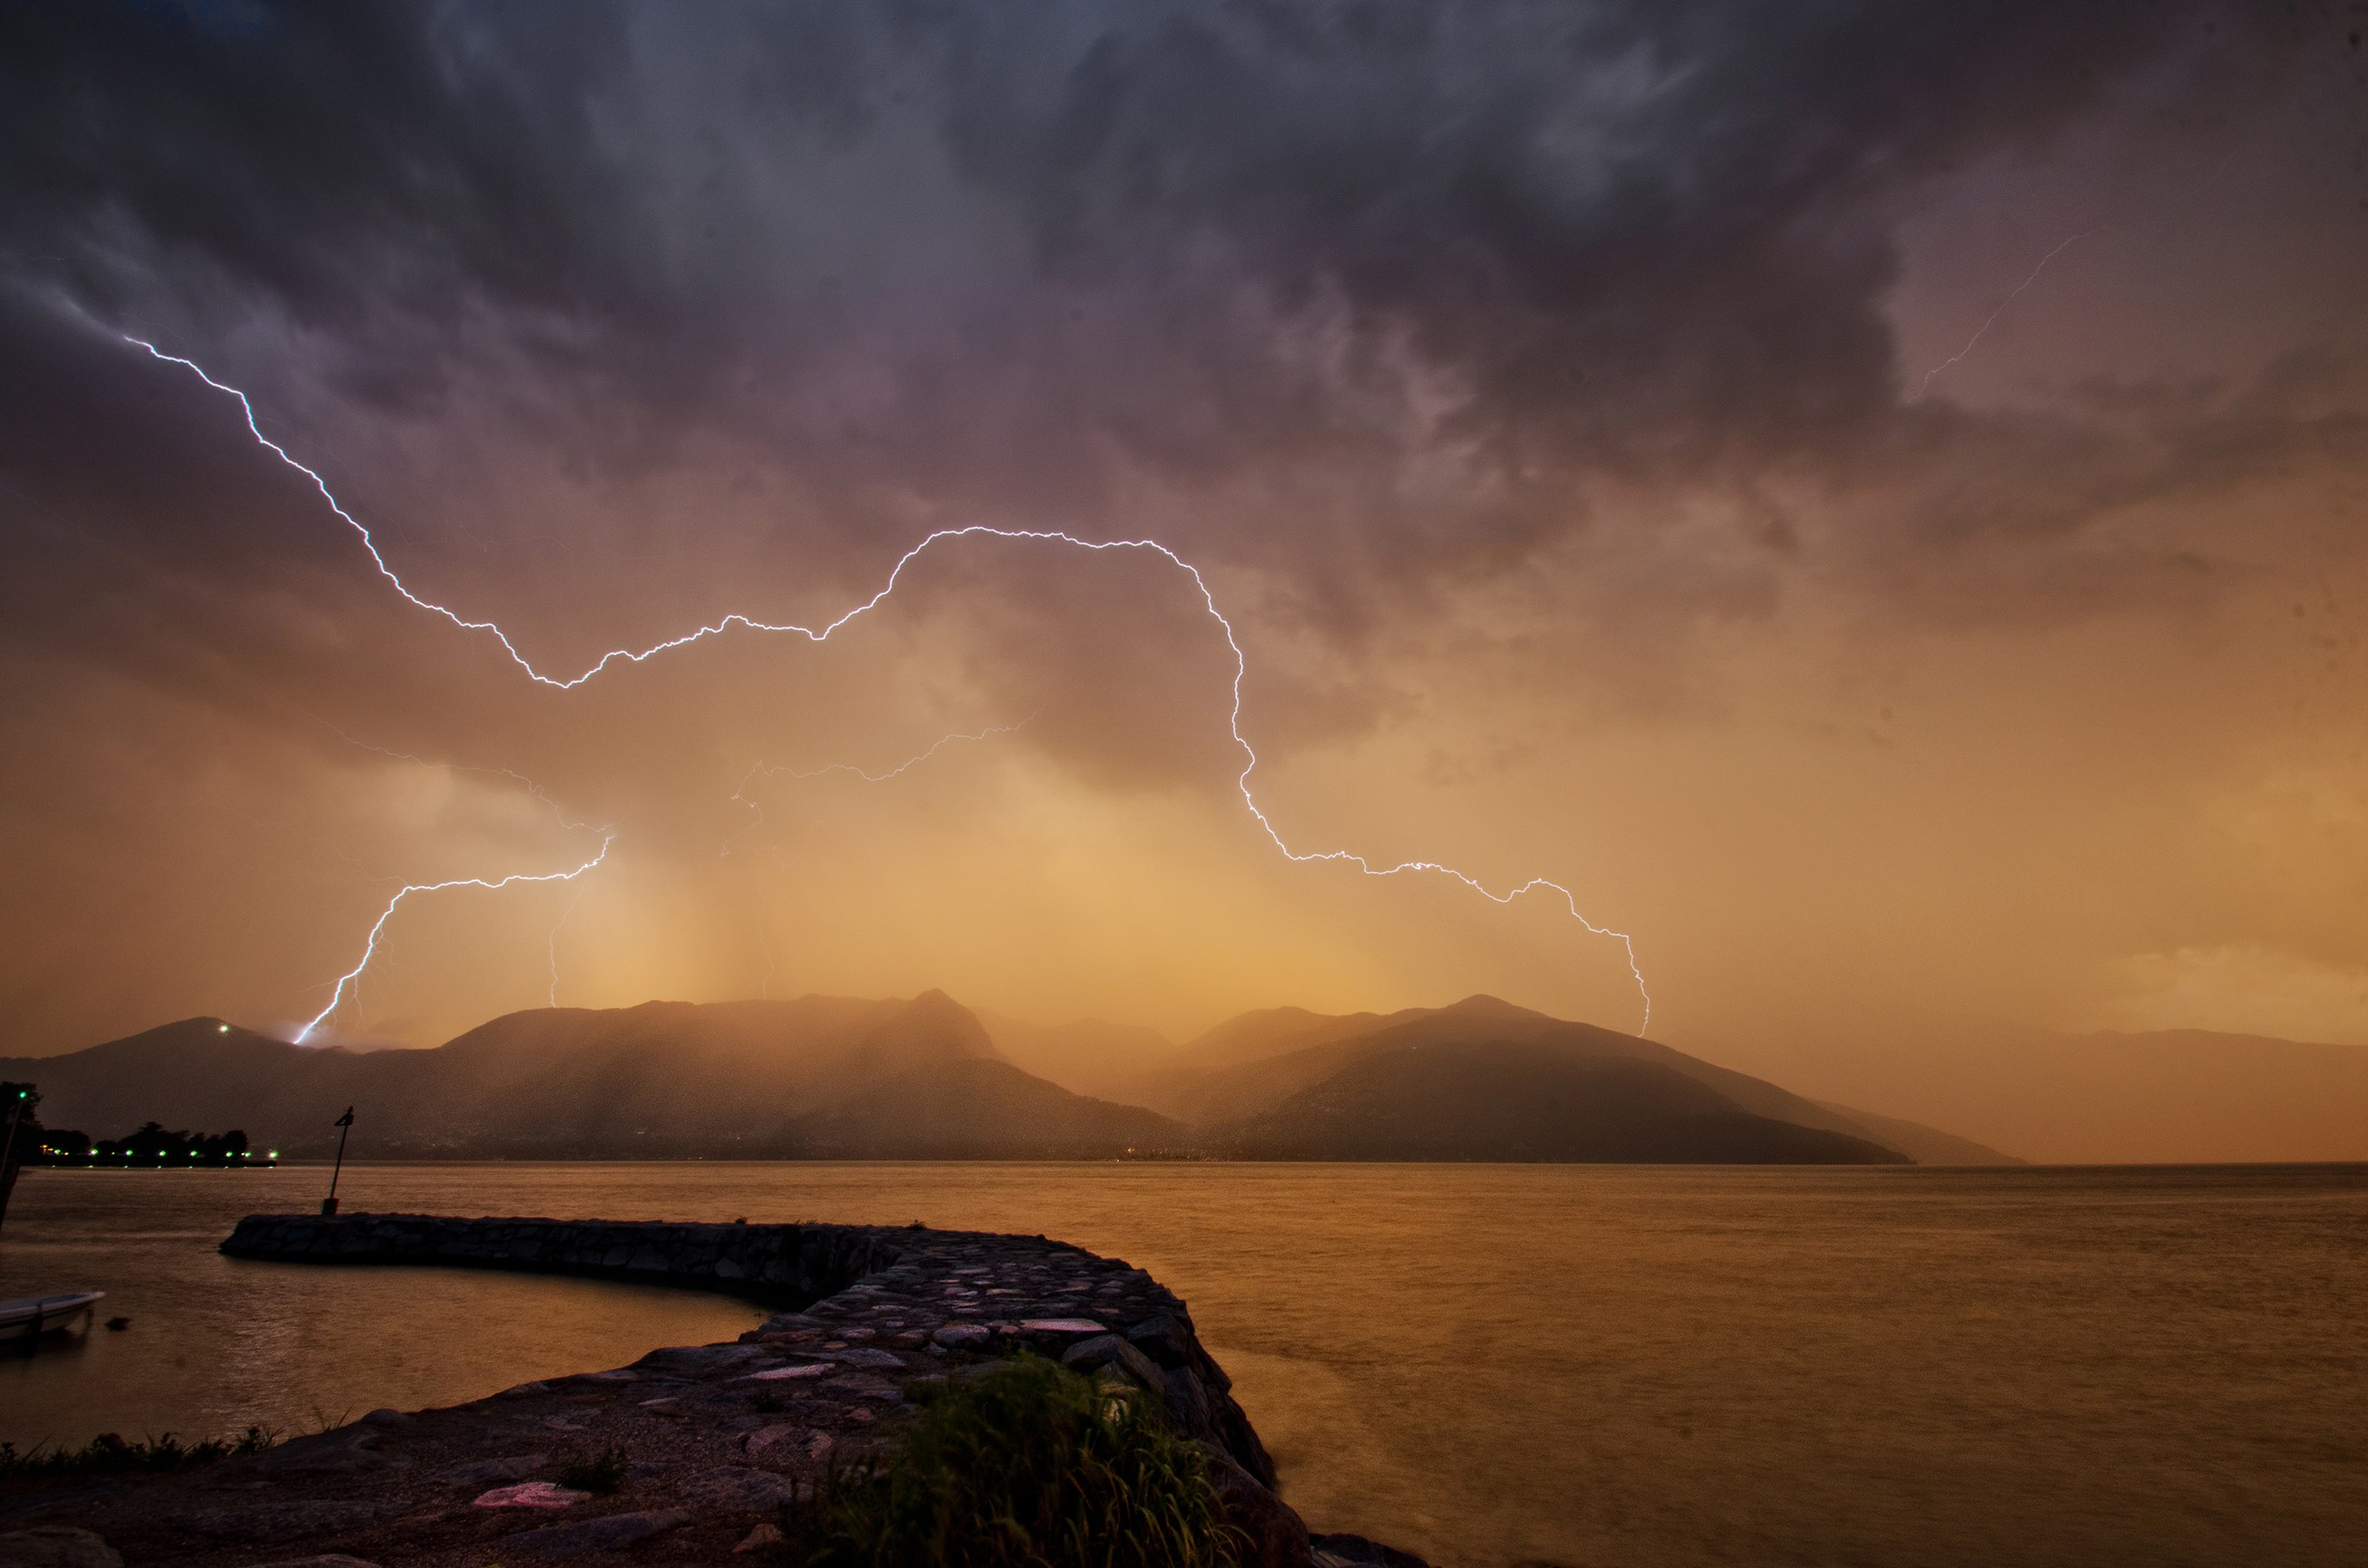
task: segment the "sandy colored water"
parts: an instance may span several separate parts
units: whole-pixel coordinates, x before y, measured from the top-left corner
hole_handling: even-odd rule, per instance
[[[346,1207],[478,1214],[887,1221],[1044,1233],[1131,1260],[1181,1292],[1282,1468],[1286,1494],[1317,1528],[1357,1528],[1454,1564],[2313,1564],[2368,1559],[2368,1174],[2356,1167],[1982,1171],[1583,1167],[688,1165],[348,1166]],[[0,1440],[84,1439],[98,1430],[221,1432],[256,1423],[294,1429],[375,1407],[451,1403],[542,1374],[619,1364],[655,1346],[729,1336],[757,1316],[740,1302],[669,1290],[431,1270],[346,1271],[231,1261],[211,1249],[241,1212],[312,1208],[324,1173],[300,1166],[273,1173],[28,1172],[0,1244],[0,1295],[97,1286],[134,1327],[28,1358],[0,1358]]]

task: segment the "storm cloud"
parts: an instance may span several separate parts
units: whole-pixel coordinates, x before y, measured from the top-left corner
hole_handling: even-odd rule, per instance
[[[2180,518],[2265,485],[2357,471],[2364,432],[2351,341],[2273,342],[2205,377],[2100,376],[2029,399],[1923,397],[1902,360],[1903,230],[1921,210],[2112,131],[2189,172],[2251,124],[2358,145],[2357,44],[2337,13],[2209,4],[1222,4],[298,6],[145,3],[0,8],[0,562],[23,741],[10,772],[19,821],[54,818],[82,733],[124,690],[195,734],[228,723],[247,766],[326,790],[369,744],[510,767],[687,856],[745,826],[727,788],[753,760],[856,732],[884,682],[925,744],[937,718],[1000,724],[1088,792],[1227,790],[1229,651],[1167,565],[952,546],[841,665],[731,640],[557,710],[492,647],[397,600],[305,482],[252,445],[234,403],[121,341],[146,337],[251,392],[267,431],[320,469],[422,594],[509,627],[536,660],[565,671],[730,611],[828,619],[930,529],[973,523],[1164,540],[1211,571],[1257,663],[1249,697],[1272,757],[1355,744],[1437,697],[1428,669],[1519,663],[1573,715],[1702,710],[1691,650],[1814,587],[1841,616],[1922,628],[2065,626],[2137,612],[2176,616],[2239,590],[2248,569]],[[61,1017],[83,1006],[25,980]],[[2316,188],[2350,212],[2340,170]]]

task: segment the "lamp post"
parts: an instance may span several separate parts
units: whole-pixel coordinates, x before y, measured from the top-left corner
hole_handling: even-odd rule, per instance
[[[324,1217],[334,1217],[338,1211],[338,1201],[336,1195],[338,1178],[341,1174],[342,1160],[347,1136],[355,1119],[353,1108],[349,1106],[342,1117],[335,1123],[340,1130],[340,1140],[333,1173],[332,1185],[328,1195],[323,1201],[320,1213]]]

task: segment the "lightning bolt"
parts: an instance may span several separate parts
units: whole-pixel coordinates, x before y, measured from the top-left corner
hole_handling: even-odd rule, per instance
[[[1246,808],[1279,852],[1292,862],[1347,864],[1373,878],[1424,871],[1448,877],[1501,905],[1538,892],[1560,895],[1572,919],[1592,935],[1621,942],[1643,1006],[1640,1031],[1649,1028],[1652,1004],[1630,934],[1597,925],[1583,915],[1572,890],[1547,878],[1534,878],[1500,892],[1458,869],[1432,860],[1406,860],[1386,866],[1348,849],[1295,851],[1258,804],[1248,782],[1260,760],[1240,725],[1247,660],[1232,622],[1224,615],[1201,569],[1156,539],[1087,540],[1061,530],[1007,528],[980,524],[939,529],[926,536],[899,557],[878,592],[821,626],[768,622],[738,612],[639,650],[613,649],[572,677],[551,675],[535,666],[495,622],[473,619],[411,591],[383,556],[368,528],[338,502],[323,477],[260,431],[252,403],[243,391],[213,379],[200,365],[128,335],[123,339],[162,361],[185,367],[208,386],[237,399],[255,440],[313,483],[333,512],[358,534],[381,575],[408,602],[466,631],[490,633],[525,674],[540,684],[564,690],[579,687],[619,663],[639,665],[667,652],[739,629],[764,633],[794,633],[818,645],[889,598],[914,561],[943,543],[974,538],[1052,543],[1096,553],[1122,551],[1158,554],[1189,578],[1207,614],[1219,627],[1234,657],[1229,731],[1245,761],[1235,782]],[[507,885],[512,881],[565,880],[597,866],[599,857],[575,871],[540,878],[509,878],[497,884],[454,882],[435,887]],[[371,931],[371,944],[404,895],[437,888],[404,888]],[[337,996],[370,961],[367,950],[361,965],[338,983]],[[320,1017],[335,1011],[336,996]]]
[[[571,870],[544,873],[514,873],[497,880],[459,879],[433,883],[406,885],[394,894],[368,934],[362,956],[356,965],[337,980],[329,1003],[297,1033],[294,1043],[302,1044],[343,1005],[348,988],[356,983],[370,964],[381,934],[405,899],[415,894],[466,888],[497,891],[518,884],[571,881],[598,868],[604,861],[616,835],[612,833],[605,835],[598,853]]]
[[[556,946],[559,934],[581,900],[583,889],[580,883],[576,891],[550,931],[548,944],[549,975],[548,1006],[554,1007],[558,1006],[559,964]]]
[[[929,760],[949,744],[981,741],[996,736],[1019,732],[1038,715],[1033,713],[1017,724],[986,728],[973,733],[946,734],[927,749],[891,769],[875,774],[852,764],[836,763],[814,769],[793,770],[760,762],[754,767],[731,797],[731,801],[746,807],[755,813],[755,819],[727,841],[719,854],[728,857],[734,843],[766,821],[761,805],[746,793],[757,778],[787,777],[793,780],[807,780],[842,772],[851,774],[868,783],[884,783]]]
[[[1927,370],[1918,388],[1915,398],[1920,401],[1927,393],[1932,382],[1939,375],[1964,359],[2019,297],[2035,283],[2052,261],[2073,244],[2098,233],[2098,228],[2068,236],[2044,256],[2022,282],[2007,295],[1958,352]]]
[[[519,874],[494,882],[473,880],[407,886],[394,896],[370,932],[361,961],[337,983],[329,1004],[298,1033],[295,1043],[301,1044],[339,1008],[347,989],[367,971],[380,936],[403,899],[410,894],[460,887],[499,888],[517,882],[574,881],[602,863],[616,836],[615,828],[572,821],[538,782],[513,769],[438,762],[360,740],[317,715],[306,714],[352,746],[394,759],[447,771],[507,778],[524,787],[528,794],[550,810],[560,827],[575,831],[597,831],[604,836],[600,850],[592,859],[568,872],[536,875]],[[549,938],[550,1005],[557,1006],[558,965],[556,947],[558,934],[582,896],[581,885],[552,928]]]

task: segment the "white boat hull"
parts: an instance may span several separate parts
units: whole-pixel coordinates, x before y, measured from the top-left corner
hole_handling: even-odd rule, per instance
[[[0,1340],[21,1338],[66,1330],[78,1324],[86,1326],[93,1317],[96,1303],[105,1296],[102,1291],[86,1291],[0,1301]]]

